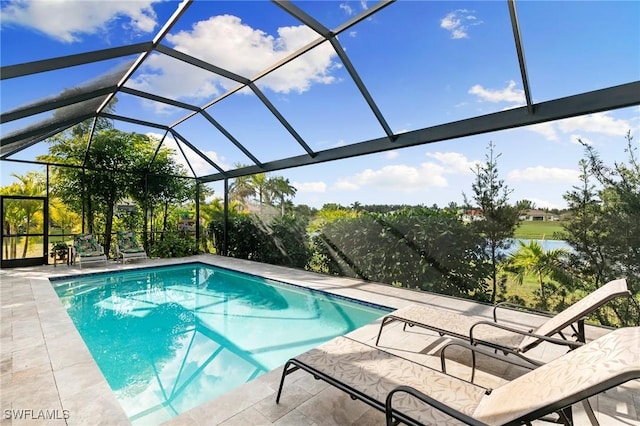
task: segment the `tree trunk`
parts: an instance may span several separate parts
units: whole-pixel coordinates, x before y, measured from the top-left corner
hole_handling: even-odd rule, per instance
[[[144,207],[143,220],[143,245],[145,249],[146,252],[149,253],[149,248],[148,229],[148,221],[149,223],[148,216],[149,212],[146,206]]]
[[[115,204],[115,200],[111,199],[108,201],[107,212],[105,219],[105,239],[104,248],[105,254],[109,257],[110,248],[111,246],[113,218],[114,208]]]
[[[87,232],[91,234],[93,234],[94,230],[94,214],[93,207],[91,202],[91,198],[88,194],[86,199],[87,213]]]
[[[154,210],[152,206],[150,209],[150,239],[152,244],[154,244],[156,240],[155,237],[156,237],[155,232]]]
[[[162,231],[161,240],[164,241],[164,236],[167,229],[168,203],[168,201],[165,201],[164,210],[163,224]]]
[[[543,310],[547,310],[547,301],[544,286],[542,273],[540,271],[538,274],[539,282],[541,293],[541,306]]]
[[[495,304],[496,299],[497,287],[497,279],[496,256],[496,249],[495,245],[491,242],[491,256],[492,266],[491,273],[492,285],[491,304]]]
[[[14,260],[17,256],[17,236],[13,236],[10,240],[10,254],[9,258]],[[12,231],[15,235],[17,232],[17,226],[14,226]]]
[[[9,249],[10,245],[11,237],[6,237],[4,240],[4,251],[5,255],[4,257],[5,259],[9,259]],[[9,222],[5,221],[3,233],[6,235],[10,235],[11,227]]]
[[[28,249],[29,242],[29,238],[28,235],[25,235],[25,241],[22,256],[22,258],[26,258]],[[30,228],[30,219],[28,218],[27,217],[26,230],[25,232],[28,233]]]

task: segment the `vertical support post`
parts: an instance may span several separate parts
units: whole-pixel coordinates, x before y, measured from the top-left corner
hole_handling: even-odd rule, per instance
[[[149,247],[149,211],[148,188],[148,173],[145,173],[144,178],[144,193],[143,197],[144,201],[143,216],[143,246],[146,252],[150,254]]]
[[[229,208],[229,189],[228,178],[224,178],[224,212],[223,235],[223,255],[226,256],[228,255],[228,230]]]
[[[43,215],[44,213],[43,225],[43,229],[44,233],[43,237],[44,259],[44,264],[48,264],[48,259],[49,251],[48,253],[49,245],[48,241],[49,239],[49,228],[48,230],[49,216],[48,210],[49,204],[49,196],[50,170],[50,166],[51,165],[47,164],[46,169],[46,184],[45,195],[44,208]],[[63,235],[64,233],[64,227],[63,229]]]
[[[2,265],[4,260],[7,260],[9,257],[8,252],[8,248],[5,244],[5,235],[10,235],[10,229],[7,222],[5,221],[4,210],[4,199],[0,194],[0,219],[2,222],[2,229],[0,233],[0,265]]]
[[[47,196],[43,201],[43,250],[43,264],[48,264],[48,239],[49,229],[48,225],[49,219],[49,201]],[[48,166],[46,170],[48,171]],[[48,178],[48,172],[47,176]]]
[[[83,235],[85,232],[85,222],[86,218],[85,217],[86,215],[85,206],[87,202],[86,183],[86,175],[85,170],[86,169],[82,168],[82,204],[81,202],[82,208],[82,222],[81,231]]]
[[[196,180],[196,185],[195,198],[196,196],[195,205],[196,210],[195,217],[196,221],[195,222],[196,244],[196,249],[200,252],[201,233],[200,228],[200,182]]]

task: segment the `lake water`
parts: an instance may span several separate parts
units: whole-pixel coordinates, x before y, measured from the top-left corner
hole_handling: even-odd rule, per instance
[[[571,252],[573,249],[566,241],[562,240],[548,240],[546,239],[542,240],[520,239],[513,239],[513,244],[506,251],[507,254],[511,254],[518,250],[520,246],[517,241],[521,241],[526,244],[528,244],[532,241],[538,242],[543,248],[546,251],[563,248]]]

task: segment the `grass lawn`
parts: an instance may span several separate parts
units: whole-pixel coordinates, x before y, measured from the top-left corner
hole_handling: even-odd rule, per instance
[[[508,277],[506,287],[506,297],[515,296],[519,297],[525,301],[527,306],[532,307],[535,303],[533,292],[540,289],[537,277],[538,276],[530,275],[524,277],[523,284],[519,284],[514,277]],[[566,300],[576,299],[580,299],[586,296],[585,292],[579,291],[567,293]],[[549,282],[549,278],[545,278],[545,283]],[[557,283],[553,283],[557,286],[561,286]],[[553,300],[558,301],[558,299],[551,298]]]
[[[561,221],[522,221],[515,231],[515,238],[530,239],[545,239],[547,240],[554,239],[554,233],[561,233],[564,229]]]

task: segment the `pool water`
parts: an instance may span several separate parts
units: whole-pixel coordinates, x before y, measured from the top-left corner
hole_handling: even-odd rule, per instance
[[[284,364],[288,359],[337,336],[342,335],[371,322],[387,313],[390,309],[330,295],[326,293],[198,263],[142,269],[75,277],[62,280],[52,280],[52,284],[99,367],[133,424],[158,424],[207,401]]]

